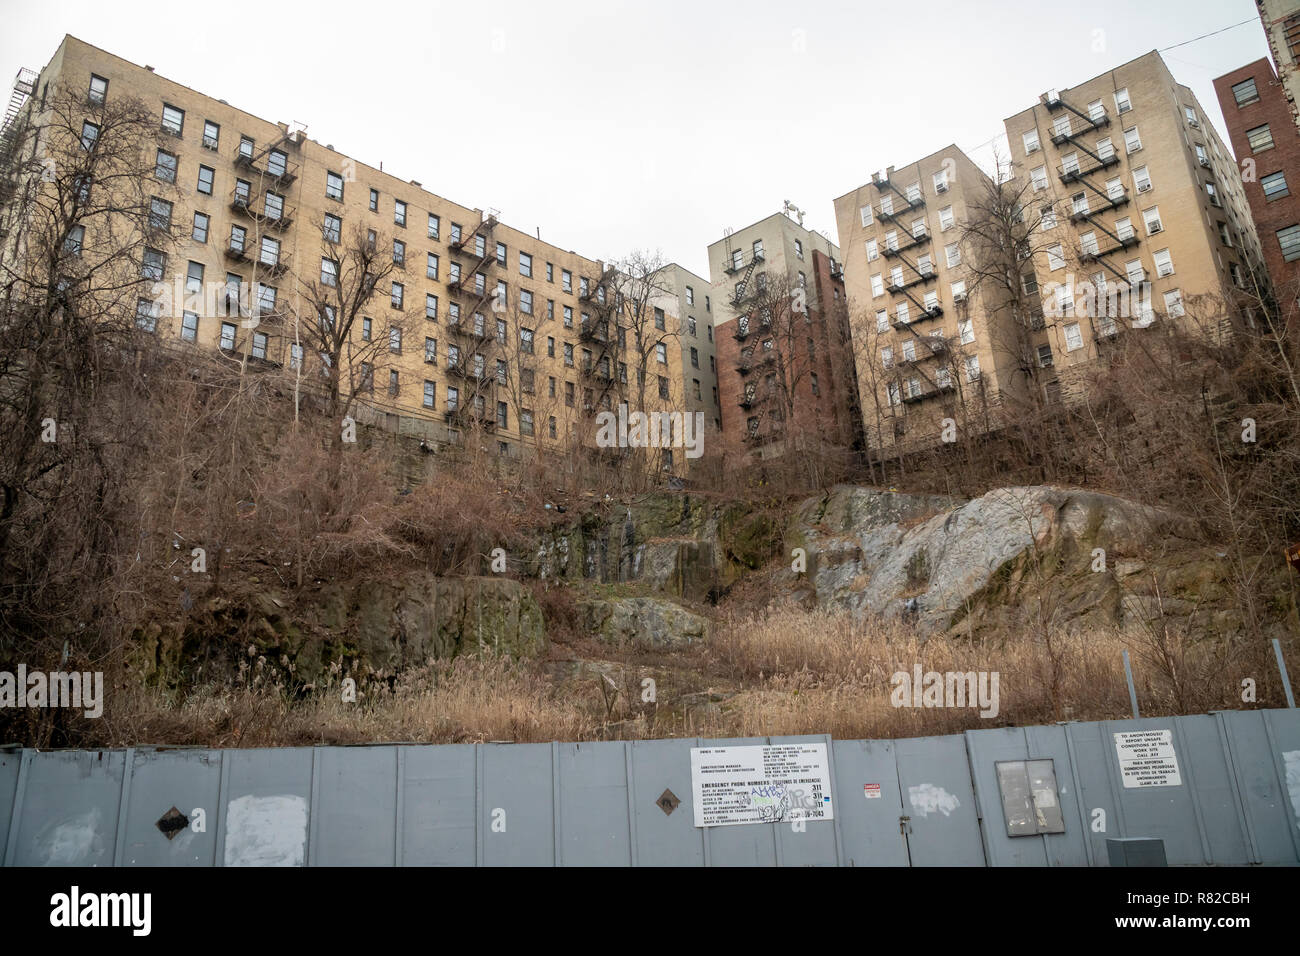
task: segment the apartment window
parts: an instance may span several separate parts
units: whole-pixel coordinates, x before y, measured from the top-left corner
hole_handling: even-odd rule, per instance
[[[1279,171],[1274,173],[1261,177],[1260,182],[1266,201],[1270,201],[1290,195],[1284,172]]]
[[[864,228],[871,226],[873,222],[873,215],[871,205],[867,205],[860,208],[860,213],[861,223]]]
[[[922,192],[920,183],[912,183],[906,188],[905,193],[907,199],[910,204],[914,205],[920,202],[922,197]]]
[[[564,343],[564,364],[568,367],[574,367],[574,346],[570,343]]]
[[[267,170],[269,174],[276,177],[283,176],[287,171],[287,154],[279,150],[273,150],[268,154],[267,165]]]
[[[1152,182],[1149,175],[1147,166],[1144,165],[1133,169],[1133,178],[1135,186],[1138,192],[1144,192],[1149,191],[1152,187]]]
[[[881,274],[873,274],[870,279],[873,298],[884,294],[883,278]]]
[[[1052,351],[1050,344],[1044,344],[1037,347],[1037,358],[1039,367],[1050,367],[1053,363]]]
[[[1080,244],[1081,252],[1088,255],[1097,255],[1099,252],[1099,246],[1097,241],[1095,232],[1090,231],[1080,235]]]
[[[86,150],[92,150],[97,140],[100,128],[97,124],[92,123],[84,120],[83,124],[81,138],[81,145]]]
[[[866,253],[868,262],[876,260],[879,256],[878,243],[876,239],[871,239],[866,241]]]
[[[937,291],[930,291],[925,293],[923,300],[924,309],[928,312],[932,312],[939,307],[939,300]]]
[[[403,266],[405,261],[405,246],[404,242],[395,239],[393,245],[393,263],[398,266]]]
[[[964,301],[966,294],[966,284],[964,280],[959,280],[952,283],[950,287],[952,296],[955,302],[959,302]]]
[[[440,238],[440,217],[431,213],[428,216],[428,237],[436,240]]]
[[[1255,80],[1253,77],[1233,85],[1231,89],[1237,106],[1242,107],[1259,101],[1260,98],[1256,86]]]
[[[393,282],[391,290],[391,304],[393,308],[400,309],[403,307],[404,293],[404,288],[402,283],[397,282]]]
[[[160,149],[156,152],[155,178],[168,183],[175,183],[177,171],[177,156],[171,153]]]
[[[283,216],[284,204],[284,197],[273,192],[267,190],[264,200],[264,216],[270,221],[275,222],[280,220]]]
[[[1181,290],[1176,289],[1164,293],[1164,301],[1167,314],[1172,317],[1178,317],[1183,316],[1185,312],[1182,301]]]
[[[458,407],[458,402],[459,392],[457,387],[449,386],[445,389],[447,394],[446,401],[446,407],[448,411],[456,411]]]
[[[1146,275],[1140,259],[1127,261],[1125,268],[1126,275],[1131,284],[1136,284],[1141,282],[1145,279]]]
[[[1066,346],[1067,351],[1073,351],[1083,347],[1083,341],[1079,322],[1067,324],[1064,329]]]
[[[930,275],[933,271],[933,264],[931,256],[928,254],[918,257],[917,270],[921,275]]]
[[[379,191],[373,188],[369,189],[369,210],[377,212],[379,207]]]
[[[565,327],[571,328],[573,325],[573,312],[572,307],[567,305],[563,307],[563,323]]]
[[[328,213],[324,216],[322,232],[325,241],[331,243],[336,243],[340,242],[341,236],[341,226],[342,222],[340,217]]]
[[[1124,240],[1132,238],[1134,234],[1130,217],[1124,217],[1116,220],[1115,225],[1115,232],[1119,239]]]
[[[1056,270],[1064,267],[1065,263],[1063,248],[1061,244],[1055,244],[1047,248],[1048,264],[1050,270]]]
[[[890,276],[890,287],[896,289],[902,287],[904,283],[903,270],[902,266],[896,266],[891,269]]]
[[[1260,152],[1272,148],[1274,144],[1270,126],[1266,124],[1247,130],[1246,135],[1251,152]]]
[[[1206,189],[1209,200],[1211,204],[1217,207],[1221,207],[1221,202],[1218,197],[1216,186],[1212,183],[1206,183]]]
[[[395,369],[390,369],[389,374],[388,395],[395,398],[399,393],[399,372]]]
[[[1056,118],[1053,123],[1053,135],[1057,137],[1070,135],[1071,129],[1070,115],[1067,113]]]
[[[893,211],[893,199],[892,195],[886,195],[881,198],[880,204],[881,216],[892,215]]]
[[[460,224],[453,222],[451,224],[450,241],[453,245],[461,243],[462,239],[462,228]]]
[[[1084,192],[1080,192],[1072,195],[1071,200],[1071,211],[1073,215],[1086,215],[1090,210],[1088,194]]]
[[[438,297],[433,294],[426,294],[426,318],[431,320],[436,321],[438,317]]]
[[[1138,129],[1135,125],[1124,130],[1124,138],[1127,153],[1132,153],[1140,150],[1142,146]]]
[[[424,408],[436,408],[436,382],[425,380],[423,384],[423,398],[422,402]]]
[[[496,286],[495,298],[497,303],[504,307],[508,304],[507,285],[504,280],[498,280]],[[476,275],[477,280],[481,274]]]
[[[197,313],[190,311],[184,311],[182,320],[181,337],[183,341],[192,343],[197,341],[197,337],[199,318]]]
[[[254,332],[252,339],[252,348],[251,353],[254,358],[266,360],[268,339],[266,333]]]
[[[497,424],[499,428],[504,429],[508,428],[508,406],[506,402],[502,401],[498,401],[497,406]]]
[[[1035,129],[1022,134],[1024,148],[1025,154],[1031,154],[1040,150],[1040,143],[1038,131]]]
[[[187,272],[185,287],[186,295],[202,294],[203,280],[205,268],[203,264],[195,261],[188,261]]]
[[[1034,191],[1040,191],[1048,188],[1048,182],[1046,166],[1039,166],[1031,171],[1031,177],[1032,187]]]
[[[953,207],[950,205],[939,210],[939,215],[941,231],[945,231],[954,225],[954,218]],[[922,226],[921,235],[924,235],[924,226]]]
[[[1188,106],[1184,105],[1184,111],[1186,120],[1189,125],[1194,128],[1199,128],[1199,120],[1195,110],[1192,106]]]
[[[389,333],[389,350],[391,353],[400,354],[402,350],[402,329],[391,325]]]
[[[1114,100],[1117,112],[1122,113],[1129,111],[1132,107],[1127,88],[1116,91],[1114,94]]]
[[[221,329],[219,347],[225,350],[233,350],[235,347],[237,328],[234,324],[222,322]]]
[[[1047,205],[1042,208],[1040,220],[1041,229],[1045,231],[1056,228],[1058,223],[1055,209],[1052,205]]]
[[[964,363],[967,380],[973,382],[980,378],[980,365],[978,356],[974,355],[966,356]]]
[[[64,252],[71,256],[80,256],[83,249],[85,230],[84,226],[78,225],[71,229],[64,244]]]
[[[1276,235],[1284,261],[1290,262],[1300,259],[1300,224],[1294,224],[1277,231]]]
[[[241,253],[244,251],[246,240],[246,230],[243,226],[232,225],[230,234],[229,247],[232,252]]]
[[[889,328],[888,314],[886,310],[876,310],[876,323],[877,331],[881,333],[887,332]]]
[[[105,103],[109,80],[92,73],[88,93],[88,98],[91,103],[100,104]]]
[[[535,335],[533,329],[524,328],[520,328],[520,347],[521,353],[530,355],[534,354],[534,349]]]
[[[274,314],[278,295],[278,290],[274,287],[267,286],[259,282],[258,285],[258,312],[265,315]]]
[[[573,382],[565,381],[565,404],[569,407],[573,407],[575,402],[575,387]]]
[[[887,387],[888,401],[891,406],[895,406],[901,404],[901,393],[897,383],[890,382]],[[759,420],[756,418],[752,418],[748,420],[750,426],[749,430],[752,435],[757,431]]]
[[[568,270],[562,270],[562,276],[561,283],[563,292],[572,293],[572,273]]]
[[[331,171],[327,171],[327,176],[326,197],[341,201],[343,198],[344,182],[343,177],[339,174]]]
[[[192,236],[193,241],[206,244],[210,222],[210,218],[207,214],[196,212],[193,217]]]
[[[1096,142],[1095,147],[1095,151],[1098,157],[1104,161],[1110,159],[1115,156],[1115,149],[1110,137],[1104,137]]]
[[[1095,123],[1099,122],[1105,118],[1105,109],[1101,99],[1088,103],[1088,113],[1089,119]]]
[[[303,348],[299,343],[293,343],[290,347],[290,368],[295,369],[302,368]]]
[[[896,310],[896,319],[901,324],[907,324],[910,320],[910,307],[908,302],[902,302],[897,305]]]
[[[667,364],[667,357],[666,346],[663,342],[655,345],[655,348],[657,361],[661,364]]]
[[[372,341],[372,328],[373,326],[372,319],[368,317],[363,317],[361,335],[362,341],[367,342]],[[332,328],[332,320],[328,325]]]
[[[143,253],[142,262],[142,277],[156,281],[161,281],[165,266],[165,255],[160,251],[146,247]]]
[[[175,136],[182,136],[184,121],[185,112],[168,104],[164,104],[162,118],[162,125],[163,129]]]
[[[519,307],[521,312],[529,315],[533,315],[533,292],[521,289],[519,293]]]
[[[532,255],[522,252],[518,252],[519,272],[522,276],[532,278]],[[500,252],[503,247],[498,247]]]
[[[1144,210],[1142,213],[1147,236],[1162,231],[1163,226],[1160,220],[1158,206],[1154,206]]]
[[[1156,267],[1156,273],[1158,277],[1166,277],[1174,273],[1170,251],[1167,249],[1157,250],[1153,255],[1153,259]]]
[[[173,203],[153,196],[150,203],[150,210],[148,224],[150,229],[164,231],[170,229],[172,220]]]
[[[916,354],[915,341],[912,339],[908,339],[903,342],[902,348],[904,361],[912,362],[916,360]]]
[[[670,398],[669,382],[668,378],[661,376],[657,376],[658,384],[658,395],[660,399],[666,400]]]
[[[959,343],[964,345],[973,343],[976,339],[973,330],[973,321],[969,319],[958,320]]]
[[[238,154],[241,158],[248,159],[252,159],[255,149],[255,144],[253,139],[247,136],[241,136],[238,150]]]
[[[394,223],[399,226],[406,227],[407,207],[406,202],[399,200],[394,200]]]
[[[338,267],[338,263],[331,259],[323,257],[321,261],[321,281],[323,285],[332,286],[337,286]]]
[[[954,267],[960,264],[961,260],[959,245],[958,243],[952,243],[945,246],[946,263],[948,267]]]

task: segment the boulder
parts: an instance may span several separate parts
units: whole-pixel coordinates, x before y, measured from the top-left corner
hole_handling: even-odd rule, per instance
[[[582,601],[578,606],[582,626],[599,639],[612,642],[625,642],[656,649],[672,649],[704,641],[708,638],[709,624],[707,620],[668,600],[644,597]]]

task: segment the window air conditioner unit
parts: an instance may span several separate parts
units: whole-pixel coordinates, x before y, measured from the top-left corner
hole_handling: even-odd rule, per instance
[[[1189,124],[1192,128],[1196,129],[1200,129],[1199,119],[1189,119]]]
[[[1162,231],[1162,225],[1158,219],[1150,224],[1149,228],[1149,232],[1153,234],[1157,233]]]
[[[965,302],[966,298],[966,292],[957,292],[953,294],[953,301],[957,303]]]
[[[1197,158],[1201,166],[1205,168],[1210,168],[1210,162],[1208,157]]]
[[[1138,192],[1144,192],[1148,191],[1152,188],[1150,183],[1148,182],[1142,184],[1138,186]]]
[[[1157,271],[1158,277],[1166,277],[1173,274],[1173,269],[1168,267],[1163,267]]]
[[[941,181],[936,184],[936,190],[941,193],[948,191],[948,185],[946,181]]]

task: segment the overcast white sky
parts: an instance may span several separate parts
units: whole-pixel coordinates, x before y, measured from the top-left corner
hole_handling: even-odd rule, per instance
[[[89,0],[0,0],[0,77],[7,85],[19,67],[41,68],[66,32],[271,121],[300,121],[311,137],[467,206],[500,209],[504,222],[591,257],[610,259],[647,247],[707,276],[705,248],[729,226],[739,228],[778,211],[787,198],[807,212],[805,224],[836,237],[832,201],[887,165],[902,165],[955,141],[981,162],[1004,117],[1029,107],[1046,88],[1067,88],[1128,60],[1248,20],[1252,22],[1164,53],[1177,80],[1191,86],[1223,135],[1212,79],[1268,53],[1253,0],[1100,0],[1071,4],[934,0],[911,5],[875,2],[619,0],[406,2],[402,0],[180,3]]]

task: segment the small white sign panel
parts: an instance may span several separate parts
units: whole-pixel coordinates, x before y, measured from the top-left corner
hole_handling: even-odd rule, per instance
[[[691,759],[694,823],[696,827],[783,822],[798,819],[813,821],[833,819],[830,777],[826,744],[763,745],[713,748],[691,748]]]
[[[1176,756],[1172,741],[1172,730],[1158,730],[1114,733],[1114,738],[1124,786],[1129,788],[1181,786],[1181,779]]]

